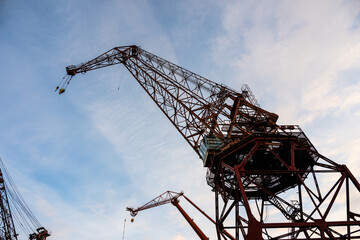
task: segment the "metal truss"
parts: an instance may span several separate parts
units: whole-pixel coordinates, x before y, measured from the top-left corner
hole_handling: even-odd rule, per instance
[[[179,132],[201,158],[208,169],[207,182],[215,191],[216,213],[216,225],[219,239],[229,239],[224,230],[233,231],[235,239],[357,239],[359,232],[359,210],[355,200],[360,191],[359,183],[344,165],[340,165],[319,154],[300,128],[294,125],[280,126],[276,124],[278,116],[260,108],[250,90],[245,84],[239,93],[226,86],[211,81],[179,66],[133,45],[114,48],[103,54],[87,62],[66,67],[67,75],[57,88],[60,94],[64,92],[74,75],[109,66],[123,64]]]
[[[0,208],[1,220],[0,235],[0,239],[9,240],[17,240],[17,233],[16,233],[14,224],[10,208],[8,199],[4,180],[3,175],[1,169],[0,170]]]
[[[119,64],[123,64],[172,123],[184,138],[199,155],[200,144],[204,136],[211,135],[215,136],[222,141],[227,143],[233,141],[233,139],[246,136],[265,125],[274,125],[278,116],[268,112],[260,108],[247,85],[243,86],[241,93],[239,93],[226,86],[216,83],[146,51],[136,46],[124,46],[114,48],[90,61],[76,65],[71,65],[66,68],[68,78],[63,81],[57,88],[60,94],[63,93],[74,75],[105,67]]]
[[[252,144],[251,149],[239,164],[229,165],[229,155],[224,155],[212,162],[219,165],[212,179],[215,192],[216,216],[218,231],[218,239],[229,239],[221,233],[221,229],[232,230],[237,239],[360,239],[360,215],[355,211],[359,211],[358,202],[360,198],[360,185],[345,165],[339,165],[316,152],[313,147],[297,137],[285,139],[283,134],[278,133],[266,138],[262,136],[255,137],[238,147],[234,152],[241,152],[247,145]],[[287,156],[273,150],[284,144],[288,142],[290,150]],[[258,165],[256,170],[252,169],[251,161],[262,161],[263,168]],[[259,159],[255,156],[260,152],[266,152],[274,158],[267,157]],[[301,165],[310,156],[314,159],[313,164]],[[272,163],[265,163],[271,158]],[[270,168],[276,164],[276,169]],[[302,133],[297,136],[304,136]]]

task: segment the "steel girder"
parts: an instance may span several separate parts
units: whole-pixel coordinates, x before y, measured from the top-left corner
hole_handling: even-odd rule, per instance
[[[223,228],[234,234],[236,239],[356,239],[360,238],[360,219],[358,203],[360,196],[360,185],[345,165],[340,165],[321,155],[309,147],[300,144],[294,140],[290,140],[290,151],[288,157],[284,158],[273,152],[272,145],[282,141],[283,137],[279,136],[276,142],[273,135],[272,141],[260,137],[252,139],[253,147],[241,163],[232,166],[226,163],[228,155],[213,160],[213,164],[218,164],[213,181],[215,194],[217,228],[219,232],[218,239],[229,239],[220,233]],[[281,168],[277,169],[269,169],[269,165],[264,162],[263,167],[255,170],[249,169],[247,165],[256,154],[264,149],[276,158]],[[309,155],[314,156],[316,161],[306,169],[299,168],[303,155],[299,155],[296,151],[307,151]],[[287,181],[291,182],[277,189],[274,184],[282,184]],[[241,145],[236,151],[241,152],[245,145]],[[281,178],[280,183],[275,180]]]

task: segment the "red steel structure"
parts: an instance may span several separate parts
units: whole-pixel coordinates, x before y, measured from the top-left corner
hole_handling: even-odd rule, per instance
[[[0,159],[0,216],[1,214],[0,223],[0,240],[17,240],[19,235],[16,231],[14,222],[14,218],[18,224],[24,231],[24,232],[29,233],[29,240],[45,240],[51,235],[43,226],[42,228],[40,224],[31,211],[18,191],[16,186],[8,172],[1,158]]]
[[[249,88],[245,84],[239,93],[226,86],[211,81],[194,73],[133,45],[114,48],[87,62],[66,67],[67,75],[56,89],[63,93],[74,75],[101,68],[118,64],[124,65],[199,156],[208,170],[206,178],[209,185],[215,193],[215,207],[217,239],[231,239],[224,231],[229,231],[238,239],[360,239],[359,208],[356,204],[359,199],[360,187],[359,183],[345,165],[339,164],[319,154],[299,126],[276,124],[278,116],[259,107]]]
[[[5,187],[5,183],[3,175],[1,169],[0,170],[0,206],[1,212],[0,210],[1,216],[1,217],[0,238],[6,240],[17,240],[17,238],[18,234],[16,232],[10,207],[8,199],[7,192]]]
[[[174,205],[179,211],[185,219],[190,225],[196,233],[201,240],[207,240],[209,239],[198,226],[194,221],[185,211],[179,204],[179,197],[183,197],[194,207],[213,223],[216,224],[216,222],[211,218],[195,204],[181,192],[179,193],[171,191],[167,191],[162,194],[147,203],[142,206],[135,209],[127,206],[126,210],[130,212],[131,216],[135,217],[138,213],[139,212],[148,209],[156,207],[170,203]],[[235,240],[229,233],[225,231],[225,233],[230,239]]]

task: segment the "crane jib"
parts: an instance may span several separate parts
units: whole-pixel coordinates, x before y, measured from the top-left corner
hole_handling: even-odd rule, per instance
[[[224,85],[216,83],[177,65],[146,51],[135,45],[116,47],[89,61],[76,65],[69,65],[66,69],[67,74],[56,89],[60,95],[64,93],[73,77],[79,73],[85,73],[97,69],[118,64],[124,65],[145,90],[152,99],[158,105],[175,127],[200,157],[201,153],[199,151],[201,142],[206,135],[214,135],[225,144],[231,143],[233,139],[245,137],[255,130],[249,123],[255,121],[260,126],[275,126],[277,115],[266,111],[260,108],[249,87],[245,83],[240,93]],[[234,111],[233,106],[233,101],[240,98],[243,105],[240,106],[236,105],[240,111]],[[228,130],[230,125],[231,131],[222,130],[228,128]],[[237,129],[238,131],[232,131],[232,129]],[[235,116],[232,112],[237,112]]]

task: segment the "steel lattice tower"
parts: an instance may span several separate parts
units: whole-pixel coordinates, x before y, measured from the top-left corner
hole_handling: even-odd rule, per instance
[[[13,220],[9,204],[3,176],[1,169],[0,170],[0,208],[1,220],[0,235],[0,239],[5,240],[17,240],[17,235],[15,229]]]
[[[353,200],[359,197],[360,185],[345,165],[341,165],[319,154],[299,126],[293,125],[276,125],[277,115],[260,108],[250,90],[245,84],[239,93],[226,86],[211,81],[179,66],[146,51],[137,46],[125,46],[114,48],[87,62],[77,65],[71,65],[66,68],[67,76],[56,90],[63,93],[74,75],[101,68],[118,64],[123,64],[153,100],[202,160],[204,165],[208,169],[207,182],[215,193],[215,204],[217,239],[230,239],[224,231],[232,231],[236,239],[353,239],[360,238],[360,216]]]

